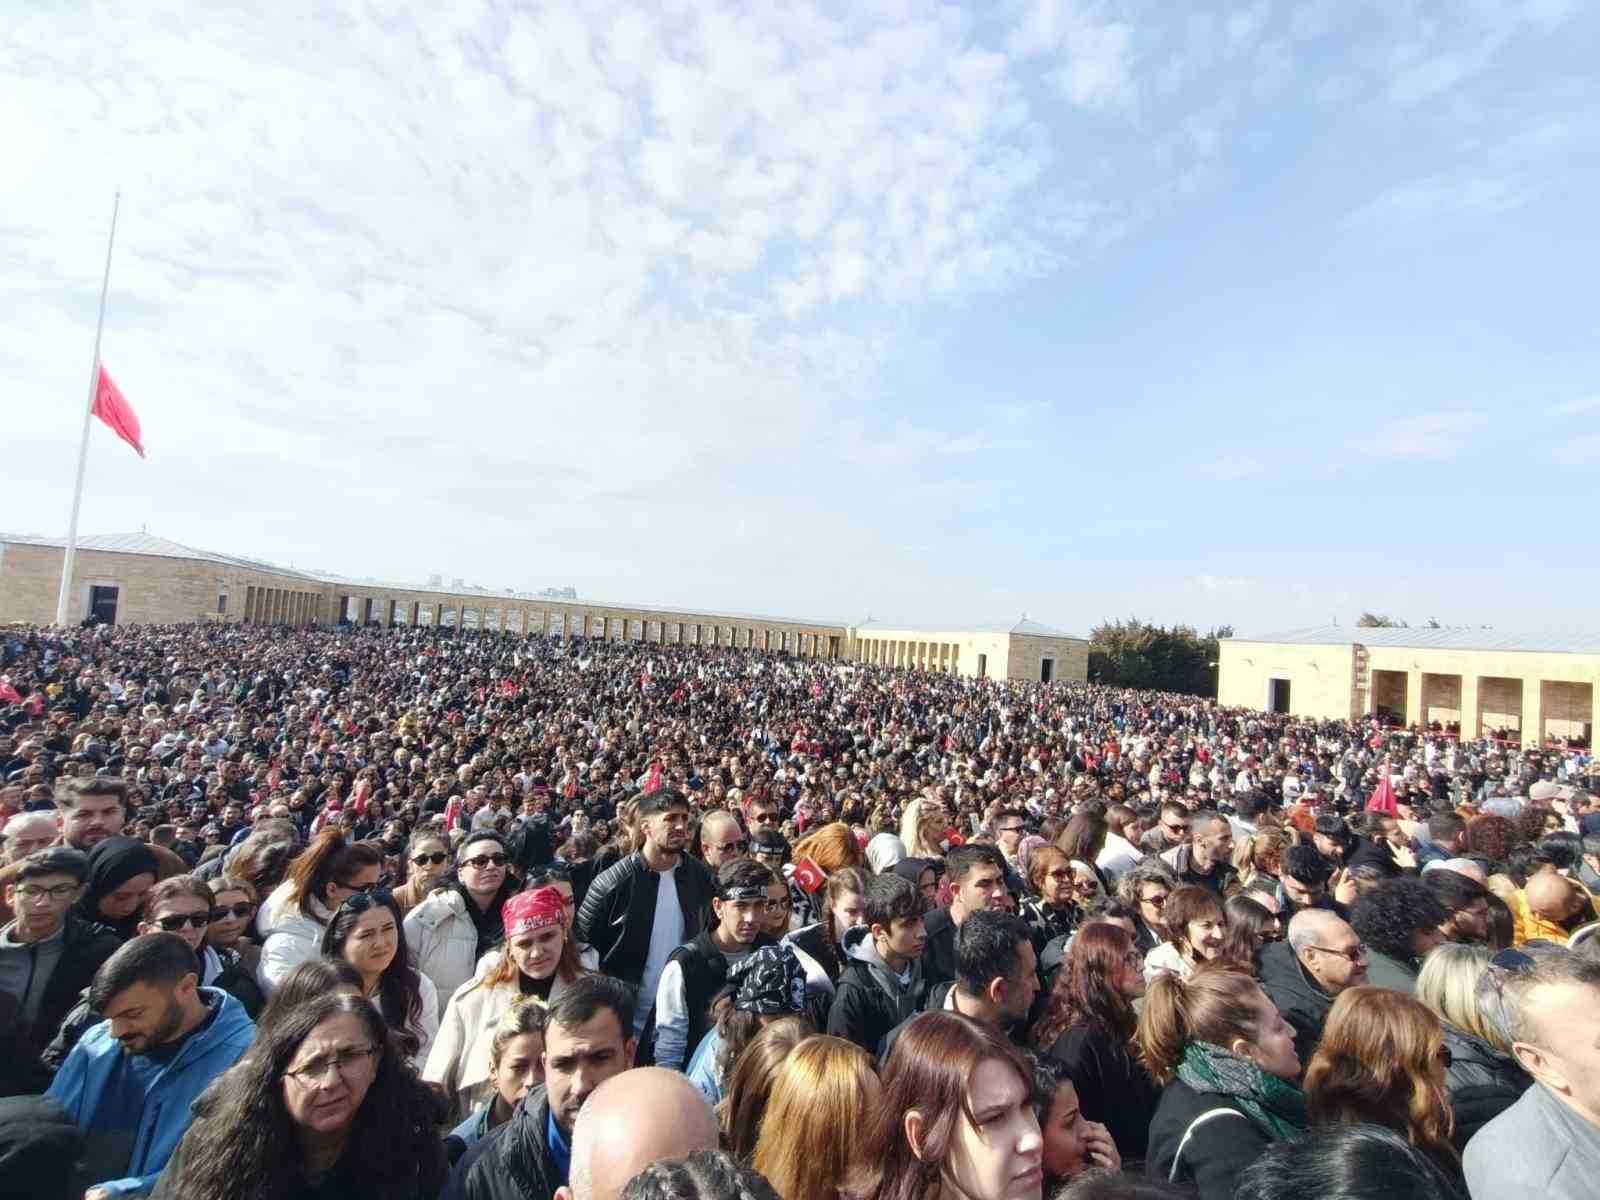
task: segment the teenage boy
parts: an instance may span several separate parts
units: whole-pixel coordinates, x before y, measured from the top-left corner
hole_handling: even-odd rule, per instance
[[[922,957],[928,941],[922,916],[920,894],[910,881],[891,873],[870,878],[865,895],[865,925],[847,931],[843,940],[847,962],[839,978],[826,1032],[853,1042],[875,1056],[888,1033],[921,1009],[927,986],[923,973]]]

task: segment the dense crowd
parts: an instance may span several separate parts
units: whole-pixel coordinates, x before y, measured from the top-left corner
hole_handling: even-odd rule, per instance
[[[1584,746],[1462,740],[1451,731],[1234,711],[1192,696],[964,678],[738,650],[422,629],[211,627],[0,628],[0,1195],[181,1200],[525,1200],[686,1197],[878,1200],[1162,1197],[1578,1198],[1600,1177],[1600,832],[1600,766]]]

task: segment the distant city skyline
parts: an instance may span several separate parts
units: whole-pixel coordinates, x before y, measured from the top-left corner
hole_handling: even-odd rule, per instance
[[[112,192],[124,191],[102,357],[141,419],[148,462],[96,428],[80,526],[84,535],[139,529],[212,551],[335,567],[353,577],[575,587],[579,596],[947,628],[1032,618],[1079,634],[1119,617],[1253,632],[1356,620],[1363,610],[1451,626],[1580,627],[1600,571],[1588,551],[1600,378],[1592,315],[1600,168],[1600,9],[1571,0],[1306,0],[1296,5],[1019,0],[961,6],[545,4],[528,13],[470,0],[437,11],[329,2],[258,14],[156,0],[140,6],[24,8],[0,51],[0,273],[11,319],[0,324],[0,382],[8,456],[7,529],[65,533]]]

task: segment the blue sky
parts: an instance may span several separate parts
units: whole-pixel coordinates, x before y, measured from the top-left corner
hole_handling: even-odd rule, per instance
[[[1589,626],[1600,356],[1593,336],[1600,160],[1600,7],[1584,0],[1297,0],[1296,4],[1005,0],[980,4],[404,4],[373,1],[251,11],[216,5],[28,5],[0,52],[0,296],[0,401],[10,455],[5,530],[59,535],[66,522],[110,196],[125,191],[103,355],[146,428],[147,463],[96,429],[82,530],[151,532],[200,546],[395,581],[460,576],[488,587],[574,585],[586,596],[840,619],[951,625],[1032,618],[1078,631],[1115,615],[1266,630],[1378,612],[1457,625]]]

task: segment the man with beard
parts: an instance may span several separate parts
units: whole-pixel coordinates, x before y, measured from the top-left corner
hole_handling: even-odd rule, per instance
[[[96,974],[90,993],[91,1006],[106,1018],[83,1036],[66,1060],[48,1090],[85,1134],[92,1176],[106,1180],[84,1194],[87,1200],[149,1192],[188,1126],[190,1105],[218,1075],[236,1063],[249,1045],[255,1029],[238,1000],[221,991],[199,986],[199,964],[187,944],[175,934],[157,933],[133,938],[108,959]]]
[[[630,1031],[635,1026],[633,996],[628,986],[602,975],[584,975],[554,998],[546,1013],[542,1062],[546,1079],[528,1093],[507,1123],[474,1146],[456,1166],[441,1200],[552,1200],[558,1189],[568,1185],[571,1167],[574,1124],[583,1105],[603,1082],[628,1070],[638,1049]]]
[[[715,886],[705,865],[686,853],[689,841],[689,807],[685,796],[673,789],[663,788],[639,797],[638,810],[645,846],[605,871],[591,883],[575,924],[579,942],[596,948],[604,972],[638,988],[638,995],[645,998],[636,1008],[630,1035],[636,1039],[643,1030],[665,965],[677,948],[696,937],[706,925]]]

